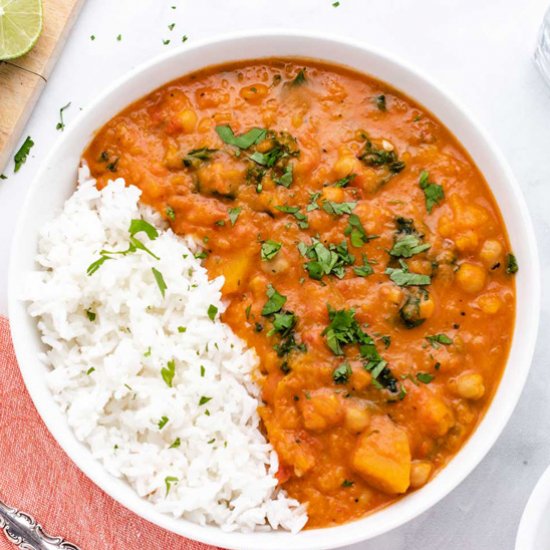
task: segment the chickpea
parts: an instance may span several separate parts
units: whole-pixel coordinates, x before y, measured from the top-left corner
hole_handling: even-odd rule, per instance
[[[456,275],[457,284],[465,291],[474,294],[480,292],[485,286],[487,277],[485,269],[476,264],[465,262],[460,267]]]
[[[410,486],[413,488],[418,488],[426,484],[429,479],[432,472],[433,467],[431,462],[422,460],[413,460],[411,464],[410,481]]]
[[[474,251],[478,248],[479,244],[479,240],[478,236],[476,232],[472,230],[466,230],[458,235],[455,239],[455,243],[458,250],[462,252],[470,252]]]
[[[367,371],[366,371],[362,365],[352,367],[351,383],[352,387],[357,391],[361,391],[366,388],[371,384],[372,378],[371,374]]]
[[[445,215],[440,217],[438,224],[438,232],[442,237],[447,238],[451,236],[453,232],[453,223],[449,217]]]
[[[242,88],[239,93],[242,98],[251,103],[259,103],[269,94],[269,89],[266,85],[262,84],[254,84]]]
[[[186,109],[181,111],[178,116],[178,120],[184,133],[190,133],[194,132],[197,122],[198,118],[196,112],[190,109]]]
[[[211,118],[207,117],[206,118],[202,118],[199,122],[197,130],[201,133],[205,133],[206,132],[214,125],[214,121]]]
[[[347,155],[338,159],[335,163],[333,167],[333,173],[336,178],[342,178],[347,176],[355,170],[357,164],[357,160],[354,156]]]
[[[484,396],[485,388],[483,378],[479,373],[463,373],[449,382],[450,389],[459,396],[465,399],[477,400]]]
[[[501,298],[497,295],[493,294],[483,294],[477,301],[478,305],[483,312],[489,314],[496,314],[500,310],[502,306],[502,302]]]
[[[345,426],[349,431],[357,433],[363,431],[369,425],[370,419],[370,415],[366,408],[359,403],[354,403],[352,402],[347,404],[345,412]]]
[[[415,259],[411,259],[408,263],[409,268],[411,272],[416,273],[422,274],[431,275],[433,270],[432,268],[432,264],[430,261],[424,260]]]
[[[485,266],[489,268],[493,266],[501,260],[503,251],[503,248],[500,242],[496,240],[486,240],[483,244],[479,253],[479,257]]]
[[[324,200],[336,202],[344,202],[345,194],[343,189],[339,187],[332,187],[328,186],[323,188],[322,193],[322,197]]]
[[[421,299],[419,305],[419,314],[422,319],[426,319],[430,318],[433,314],[435,309],[435,304],[432,297],[430,296],[426,299]]]
[[[270,261],[262,262],[261,267],[264,272],[269,274],[270,273],[276,274],[285,272],[290,266],[289,262],[281,253],[276,256]]]

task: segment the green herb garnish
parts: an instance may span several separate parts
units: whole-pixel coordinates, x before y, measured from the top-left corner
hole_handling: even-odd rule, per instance
[[[213,148],[203,147],[202,148],[194,149],[188,152],[183,159],[184,166],[189,167],[194,167],[196,168],[201,161],[206,161],[211,160],[213,154],[219,150]]]
[[[172,476],[167,476],[166,478],[165,476],[166,495],[164,496],[168,496],[169,493],[172,485],[176,483],[180,480],[176,477]]]
[[[207,403],[213,399],[212,397],[202,396],[201,395],[199,402],[199,406],[201,406]]]
[[[420,382],[424,384],[429,384],[434,378],[434,376],[429,373],[419,372],[417,373],[416,374],[416,379]]]
[[[429,249],[431,245],[427,243],[423,244],[418,236],[411,234],[406,235],[398,238],[389,252],[391,256],[398,257],[409,258],[413,256]]]
[[[71,102],[69,102],[59,110],[59,114],[60,120],[57,124],[56,126],[56,130],[64,131],[65,125],[63,118],[63,112],[71,106]]]
[[[261,314],[264,316],[268,316],[275,313],[279,312],[282,308],[286,302],[287,298],[278,293],[276,289],[272,285],[268,285],[266,293],[269,300],[264,304]]]
[[[166,416],[162,416],[158,423],[158,426],[159,430],[163,430],[161,429],[169,422],[169,418]]]
[[[165,297],[165,292],[168,287],[167,286],[164,280],[162,273],[155,268],[153,266],[151,269],[153,273],[155,280],[163,298]]]
[[[267,130],[259,128],[253,128],[247,132],[238,136],[236,136],[230,126],[226,125],[222,125],[220,126],[216,126],[215,130],[224,143],[235,146],[241,149],[245,150],[265,139],[267,134]]]
[[[508,274],[515,274],[518,272],[519,268],[515,255],[511,253],[506,254],[506,263],[505,272]]]
[[[272,240],[268,240],[263,242],[261,246],[261,259],[265,261],[269,261],[273,259],[277,255],[281,248],[282,244],[278,242]]]
[[[379,110],[384,112],[387,110],[386,101],[386,97],[384,94],[380,94],[375,97],[375,103],[377,107]]]
[[[218,308],[215,306],[211,304],[210,304],[207,311],[208,316],[210,319],[210,320],[214,321],[216,316],[218,312]]]
[[[18,172],[21,167],[26,161],[31,149],[34,145],[34,142],[29,135],[14,156],[14,165],[15,163],[14,172]]]
[[[431,213],[434,206],[440,203],[444,198],[444,191],[442,186],[438,184],[429,181],[429,173],[426,171],[422,171],[419,178],[419,184],[420,188],[424,191],[426,208],[429,214]]]
[[[179,437],[174,440],[174,441],[169,447],[169,449],[178,448],[181,446],[181,440]]]
[[[167,366],[161,369],[161,375],[168,387],[172,387],[173,380],[175,375],[175,360],[171,360],[167,362]]]
[[[175,212],[173,208],[171,206],[167,206],[165,210],[166,214],[167,217],[172,221],[174,221],[176,216],[175,217]]]
[[[331,201],[324,201],[322,207],[327,213],[337,216],[340,216],[344,214],[351,214],[353,210],[357,204],[356,202],[344,202],[340,203]]]
[[[441,346],[441,344],[446,345],[450,345],[454,342],[450,337],[444,334],[437,334],[433,335],[426,336],[426,339],[434,349],[439,349]]]
[[[332,376],[333,379],[336,384],[346,384],[348,381],[352,373],[352,370],[350,366],[346,361],[332,371]]]
[[[353,270],[356,275],[362,277],[366,277],[373,274],[374,270],[366,255],[364,253],[362,256],[363,264],[359,266],[353,266]]]
[[[407,264],[402,260],[398,260],[402,268],[392,268],[388,267],[385,271],[386,274],[390,275],[390,279],[399,286],[417,286],[428,285],[432,282],[430,276],[416,273],[410,273]]]
[[[92,311],[89,309],[87,309],[86,312],[86,314],[88,318],[91,322],[95,321],[96,317],[96,313]]]
[[[234,226],[243,208],[239,207],[235,207],[233,208],[229,208],[228,211],[228,215],[232,226]]]

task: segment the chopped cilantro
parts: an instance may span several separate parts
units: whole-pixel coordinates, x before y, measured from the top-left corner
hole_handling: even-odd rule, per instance
[[[366,255],[364,253],[362,256],[363,264],[359,266],[353,266],[353,270],[356,275],[362,277],[366,277],[373,274],[374,270]]]
[[[171,206],[167,206],[165,210],[166,214],[167,217],[172,221],[174,221],[176,216],[175,217],[175,212],[173,208]]]
[[[307,217],[304,213],[300,212],[300,208],[297,206],[279,205],[274,208],[280,211],[285,213],[292,214],[298,221],[297,225],[302,229],[308,228],[309,226],[307,219]]]
[[[355,172],[348,175],[338,180],[332,184],[335,187],[346,187],[356,176]]]
[[[208,255],[206,251],[195,252],[194,257],[196,259],[203,259],[207,258]]]
[[[117,41],[121,41],[122,39],[122,35],[120,34],[118,35],[117,35],[116,39]]]
[[[286,302],[287,298],[278,293],[276,289],[272,285],[268,285],[267,292],[268,301],[264,305],[261,314],[264,316],[268,316],[275,313],[279,312],[282,308]]]
[[[377,149],[369,139],[367,139],[365,145],[364,150],[358,157],[364,164],[370,167],[386,167],[392,175],[400,172],[405,168],[405,164],[403,161],[399,161],[397,156],[394,150],[388,151],[384,149]]]
[[[454,342],[450,337],[444,334],[437,334],[433,335],[426,336],[426,339],[434,349],[439,349],[441,346],[441,344],[446,345],[450,345]]]
[[[505,272],[508,274],[515,274],[518,272],[519,268],[515,255],[509,252],[506,256],[506,265]]]
[[[60,130],[63,131],[65,127],[65,124],[63,118],[63,112],[71,106],[71,102],[69,102],[59,110],[59,114],[60,120],[57,124],[56,126],[56,130]]]
[[[166,495],[164,496],[168,496],[169,493],[172,485],[176,483],[180,480],[176,477],[172,476],[168,476],[166,477],[165,477]]]
[[[302,68],[304,69],[300,69],[295,77],[290,83],[291,86],[300,86],[306,83],[307,79],[306,78],[306,68]]]
[[[352,370],[350,366],[346,361],[332,371],[332,376],[333,379],[336,384],[346,384],[348,381],[352,373]]]
[[[171,32],[175,27],[175,23],[171,23],[173,24],[168,25],[168,28]]]
[[[377,108],[381,111],[385,111],[387,110],[386,101],[386,97],[384,94],[380,94],[375,97],[375,103]]]
[[[34,145],[34,142],[29,135],[14,156],[14,165],[15,163],[14,172],[18,172],[21,167],[26,161],[31,149]]]
[[[201,406],[207,403],[213,399],[212,397],[202,396],[201,395],[199,402],[199,406]]]
[[[417,373],[416,374],[416,379],[420,382],[424,384],[429,384],[434,378],[434,376],[429,373],[419,372]]]
[[[345,241],[337,245],[331,242],[327,247],[317,239],[313,238],[310,247],[300,242],[299,251],[310,260],[303,265],[312,279],[321,280],[324,275],[333,274],[339,278],[343,278],[345,273],[345,266],[352,265],[355,259],[349,252]]]
[[[207,311],[208,316],[213,322],[218,312],[218,308],[215,306],[211,304],[210,304]]]
[[[184,156],[183,161],[184,166],[196,168],[200,163],[202,161],[206,161],[211,160],[213,154],[219,150],[213,148],[203,147],[196,149],[191,150]]]
[[[429,249],[431,245],[427,243],[423,244],[418,236],[411,234],[406,235],[398,238],[389,252],[391,256],[398,257],[408,258]]]
[[[161,429],[169,422],[169,418],[166,416],[162,416],[158,423],[158,426],[159,430],[163,430]]]
[[[228,211],[229,218],[232,226],[234,226],[243,208],[239,207],[235,207],[233,208],[229,208]]]
[[[163,45],[168,45],[170,43],[170,39],[163,39],[162,41]]]
[[[182,326],[178,326],[177,329],[179,333],[185,333],[187,329],[186,327]]]
[[[186,42],[188,39],[187,35],[183,35],[182,38],[182,43]]]
[[[369,241],[378,238],[377,234],[368,236],[361,222],[359,217],[355,214],[350,214],[348,220],[348,224],[344,231],[345,235],[350,237],[350,242],[352,246],[356,247],[360,247]]]
[[[420,188],[424,191],[426,208],[429,214],[431,213],[434,206],[440,203],[444,198],[444,191],[442,186],[438,184],[429,181],[429,173],[425,170],[421,172],[419,179],[419,184]]]
[[[174,442],[170,445],[169,449],[178,448],[179,448],[181,444],[181,440],[179,437],[174,440]]]
[[[267,132],[265,129],[257,128],[253,128],[247,132],[238,136],[236,136],[230,126],[226,125],[216,126],[215,130],[224,143],[238,147],[240,149],[247,149],[266,138]]]
[[[168,288],[163,277],[162,273],[155,268],[153,266],[151,269],[153,273],[155,280],[163,298],[165,297],[165,292]]]
[[[344,479],[341,485],[342,487],[346,488],[350,487],[354,485],[354,482],[346,479]]]
[[[316,210],[320,208],[317,202],[317,201],[321,195],[321,192],[311,192],[310,195],[310,199],[309,203],[306,208],[306,211],[309,212]]]
[[[289,189],[293,181],[293,165],[288,163],[283,174],[281,177],[275,177],[274,182],[278,185],[284,186]]]
[[[268,240],[263,242],[261,246],[261,259],[265,261],[269,261],[273,259],[277,255],[281,248],[282,244],[278,242],[272,240]]]
[[[167,362],[167,366],[161,369],[161,375],[168,387],[172,387],[173,381],[175,374],[175,361],[173,359]]]
[[[344,202],[340,203],[331,201],[324,201],[322,207],[327,213],[337,216],[340,216],[344,214],[351,214],[353,210],[357,204],[356,202]]]
[[[86,314],[88,318],[91,322],[95,321],[96,317],[96,313],[91,310],[92,309],[87,309],[86,312]]]
[[[93,367],[89,368],[86,372],[86,375],[91,375],[96,369]]]
[[[428,285],[432,282],[430,276],[416,273],[410,273],[407,264],[402,260],[400,260],[401,268],[392,268],[388,267],[385,271],[386,274],[390,275],[390,279],[399,286],[417,286]]]

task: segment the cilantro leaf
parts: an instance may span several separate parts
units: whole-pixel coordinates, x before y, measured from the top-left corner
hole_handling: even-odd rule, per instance
[[[306,68],[302,68],[304,69],[300,69],[295,77],[290,83],[291,86],[295,87],[300,86],[306,83],[307,79],[306,78]]]
[[[420,239],[420,238],[412,234],[408,234],[396,240],[392,248],[389,252],[391,256],[398,257],[408,258],[429,249],[431,245],[427,243],[423,244]]]
[[[350,174],[338,180],[332,184],[335,187],[346,187],[349,183],[354,180],[356,176],[355,172]]]
[[[512,253],[508,253],[506,256],[506,265],[505,272],[508,274],[515,274],[518,272],[519,268],[516,257]]]
[[[165,297],[165,292],[168,287],[167,286],[164,280],[162,273],[156,269],[157,268],[151,267],[156,282],[159,289],[163,298]]]
[[[270,284],[267,289],[266,293],[268,298],[268,300],[264,305],[261,312],[262,316],[268,316],[275,313],[279,312],[287,301],[287,298],[278,293],[276,289]]]
[[[386,167],[392,175],[401,172],[405,167],[405,163],[399,160],[394,150],[388,151],[384,149],[379,149],[375,147],[371,141],[367,138],[364,148],[364,150],[358,157],[364,164],[370,167]]]
[[[163,430],[161,429],[169,422],[169,418],[166,416],[162,416],[158,423],[158,426],[159,430]]]
[[[161,369],[161,375],[168,387],[172,387],[173,381],[175,374],[175,360],[171,360],[167,362],[167,366]]]
[[[71,102],[69,102],[59,110],[59,114],[60,120],[57,124],[56,126],[56,130],[60,130],[63,131],[65,127],[65,124],[63,118],[63,112],[71,106]]]
[[[155,240],[158,236],[158,232],[156,228],[144,220],[142,219],[132,219],[130,223],[129,229],[128,229],[130,236],[135,236],[137,233],[142,232],[146,233],[150,240]]]
[[[210,304],[207,311],[207,314],[210,319],[210,320],[214,321],[216,316],[218,312],[218,308],[215,306],[211,304]]]
[[[373,274],[374,270],[367,257],[364,253],[362,256],[363,264],[359,266],[354,266],[353,269],[354,273],[358,276],[365,277]]]
[[[201,406],[207,403],[213,399],[212,397],[202,396],[201,395],[199,402],[199,406]]]
[[[172,485],[176,483],[180,480],[176,477],[172,476],[167,476],[166,478],[165,476],[166,495],[164,496],[168,496],[169,493]]]
[[[181,446],[181,440],[179,437],[174,440],[174,442],[170,445],[169,449],[178,448]]]
[[[296,218],[298,227],[302,229],[308,228],[309,226],[307,219],[307,217],[304,213],[300,212],[300,208],[298,206],[278,205],[275,208],[280,211],[285,213],[292,214]]]
[[[426,208],[429,214],[431,213],[434,206],[440,203],[444,198],[444,191],[442,186],[438,184],[429,181],[429,173],[426,171],[422,171],[419,178],[419,184],[420,188],[424,191]]]
[[[249,148],[253,145],[265,139],[267,132],[265,129],[257,128],[253,128],[247,132],[238,136],[236,136],[230,126],[226,125],[215,126],[215,130],[223,142],[237,147],[244,150]]]
[[[206,161],[211,160],[213,154],[219,150],[211,148],[205,147],[200,148],[189,151],[184,157],[182,161],[185,167],[192,167],[196,168],[200,163],[202,161]]]
[[[416,373],[416,379],[420,382],[424,384],[428,384],[434,379],[434,375],[433,375],[429,373],[420,372]]]
[[[380,94],[375,97],[375,103],[377,107],[379,110],[384,112],[387,110],[386,101],[386,97],[384,94]]]
[[[326,212],[333,215],[340,216],[344,214],[351,214],[353,210],[357,204],[356,202],[344,202],[340,203],[331,201],[324,201],[322,207]]]
[[[348,381],[352,373],[352,370],[350,366],[346,361],[332,371],[332,376],[333,379],[336,384],[346,384]]]
[[[378,238],[378,235],[374,235],[368,236],[361,222],[359,217],[355,214],[350,214],[348,220],[348,226],[345,228],[344,233],[345,235],[350,237],[350,241],[351,245],[358,248],[362,246],[371,240]]]
[[[293,181],[293,165],[288,163],[283,174],[281,177],[274,177],[274,182],[278,185],[284,186],[289,189]]]
[[[277,255],[281,248],[282,244],[278,242],[272,240],[268,240],[263,242],[261,246],[261,259],[264,261],[269,261],[273,259]]]
[[[428,285],[432,282],[430,276],[426,275],[409,272],[407,264],[402,260],[400,260],[401,268],[392,268],[388,267],[385,271],[386,274],[390,275],[390,279],[399,286],[417,286]]]
[[[235,207],[233,208],[229,208],[228,211],[229,218],[232,226],[234,226],[243,208],[239,207]]]
[[[29,135],[14,156],[14,162],[15,166],[14,168],[14,172],[18,172],[21,167],[26,161],[31,149],[34,145],[34,142]]]
[[[439,344],[447,345],[451,345],[454,341],[448,336],[442,333],[438,334],[426,336],[426,339],[434,349],[438,349],[442,346]]]

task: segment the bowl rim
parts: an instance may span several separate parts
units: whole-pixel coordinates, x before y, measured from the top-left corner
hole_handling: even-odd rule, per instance
[[[36,408],[53,437],[82,472],[104,491],[121,504],[143,518],[174,533],[206,543],[230,548],[262,550],[275,550],[282,547],[299,550],[335,548],[373,538],[404,524],[429,509],[460,484],[482,460],[503,430],[517,404],[527,378],[536,342],[540,309],[540,270],[537,246],[532,221],[520,188],[505,159],[486,132],[456,98],[430,77],[392,54],[364,42],[322,32],[287,29],[262,29],[253,31],[240,31],[203,39],[165,52],[143,63],[121,76],[108,86],[75,118],[44,159],[29,188],[20,214],[11,248],[8,282],[8,308],[14,348],[23,379]],[[278,40],[303,41],[347,48],[377,58],[424,85],[440,99],[482,144],[501,174],[502,186],[517,210],[525,242],[523,246],[528,263],[519,273],[527,278],[525,286],[532,307],[522,325],[522,361],[506,400],[500,404],[500,415],[491,417],[491,428],[486,429],[483,438],[475,437],[488,420],[504,382],[503,376],[486,412],[469,439],[435,478],[423,488],[381,510],[355,521],[329,528],[307,530],[295,535],[277,532],[227,533],[216,527],[200,526],[183,519],[176,519],[155,510],[140,498],[133,499],[123,494],[114,477],[107,483],[105,475],[89,462],[95,459],[82,457],[83,446],[73,434],[72,440],[63,436],[62,431],[40,396],[40,383],[32,376],[39,359],[30,357],[26,348],[25,331],[21,321],[26,314],[26,308],[19,299],[17,289],[21,274],[16,268],[22,254],[18,247],[26,230],[25,221],[35,195],[52,162],[86,119],[97,111],[101,112],[103,104],[123,86],[162,65],[180,57],[191,57],[210,47],[222,47],[228,43],[255,40]],[[390,85],[403,92],[424,107],[425,102],[389,80]],[[270,56],[241,56],[232,60],[260,59]],[[516,318],[512,342],[517,340],[518,326]],[[454,475],[439,482],[450,468]],[[110,117],[100,119],[95,129],[101,127]],[[465,449],[473,446],[475,440],[476,449],[465,453]],[[131,99],[129,103],[149,92],[144,92]],[[504,372],[509,370],[510,354]],[[356,72],[366,72],[351,65]],[[432,107],[427,104],[426,109],[433,113]],[[223,64],[232,61],[228,59],[218,63]],[[488,180],[489,187],[494,193],[494,188]],[[345,66],[343,62],[329,61]],[[473,157],[473,152],[464,147]]]

